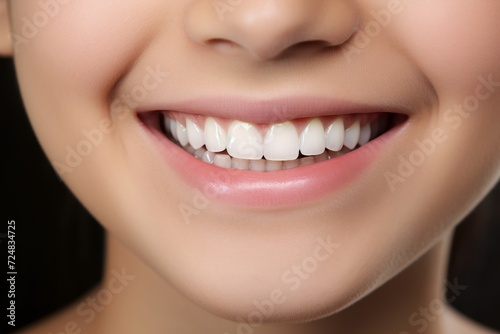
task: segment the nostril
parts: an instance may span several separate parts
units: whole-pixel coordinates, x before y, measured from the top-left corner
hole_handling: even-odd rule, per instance
[[[206,41],[205,40],[205,45],[206,45],[215,50],[224,54],[236,54],[240,51],[242,50],[242,46],[228,39],[218,38],[213,38]]]
[[[314,40],[310,41],[306,41],[298,43],[292,47],[297,48],[298,48],[310,50],[317,50],[326,49],[334,47],[335,46],[326,41],[322,40]]]
[[[319,1],[313,7],[309,1],[266,0],[242,1],[231,0],[226,3],[241,3],[236,7],[229,9],[232,13],[221,18],[213,8],[213,1],[192,1],[184,19],[186,33],[192,41],[208,49],[239,56],[246,55],[258,61],[275,60],[284,56],[293,57],[296,50],[302,56],[336,50],[348,40],[354,33],[361,16],[357,5],[351,1]]]
[[[241,47],[240,45],[230,40],[226,39],[218,38],[213,38],[215,39],[210,39],[205,42],[209,46],[217,48],[232,49],[236,49]]]
[[[338,48],[338,46],[332,44],[326,41],[322,40],[313,40],[309,41],[304,41],[293,45],[288,48],[282,52],[281,56],[286,56],[290,54],[307,54],[305,55],[313,54],[318,52],[329,51]]]

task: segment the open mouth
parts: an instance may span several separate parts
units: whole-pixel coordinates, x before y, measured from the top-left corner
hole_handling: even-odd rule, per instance
[[[320,99],[293,98],[256,102],[227,98],[212,98],[189,101],[143,106],[137,112],[138,119],[149,134],[150,154],[156,157],[159,153],[166,165],[188,185],[204,194],[221,202],[245,207],[274,208],[290,207],[308,202],[330,194],[343,195],[341,189],[355,182],[367,182],[371,174],[363,172],[370,166],[384,164],[390,146],[404,133],[410,112],[401,108],[363,105]],[[289,105],[282,113],[272,113],[274,105]]]
[[[173,111],[162,111],[149,116],[157,120],[148,122],[172,142],[194,157],[204,162],[218,167],[261,172],[269,172],[290,169],[313,164],[336,158],[350,153],[385,133],[402,119],[395,114],[385,113],[350,114],[338,116],[324,116],[298,119],[270,124],[259,124],[199,115],[189,115]]]

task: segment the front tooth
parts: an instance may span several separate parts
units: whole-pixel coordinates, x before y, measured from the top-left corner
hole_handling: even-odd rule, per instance
[[[188,139],[190,144],[194,149],[198,149],[205,145],[204,138],[204,134],[202,129],[192,121],[190,119],[186,119],[186,124]]]
[[[226,132],[213,118],[208,118],[205,122],[204,139],[205,144],[207,149],[212,152],[223,152],[226,148],[226,143],[227,139]]]
[[[231,168],[231,158],[229,155],[225,154],[216,154],[214,158],[214,165],[224,168]]]
[[[182,146],[186,146],[189,142],[186,128],[179,122],[175,122],[177,123],[176,126],[177,139]]]
[[[251,124],[238,121],[234,121],[229,128],[227,139],[227,152],[234,158],[256,160],[263,158],[263,140],[257,128]]]
[[[361,129],[359,137],[359,144],[360,146],[364,145],[369,142],[371,135],[371,127],[370,123],[366,123]]]
[[[345,132],[344,137],[344,145],[351,150],[355,148],[358,143],[360,134],[360,125],[359,121],[357,121],[349,127]]]
[[[317,155],[322,154],[325,150],[326,143],[325,138],[325,134],[323,126],[319,119],[313,119],[302,132],[300,138],[300,150],[303,155]]]
[[[297,131],[294,125],[290,122],[286,122],[274,125],[267,131],[264,141],[264,155],[267,160],[276,161],[284,161],[297,159],[299,154],[299,139]]]
[[[342,118],[337,118],[327,129],[325,133],[326,141],[326,145],[325,145],[327,149],[333,151],[337,151],[341,150],[344,144],[344,123]]]

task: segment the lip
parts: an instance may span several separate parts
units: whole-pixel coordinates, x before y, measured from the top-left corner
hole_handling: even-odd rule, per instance
[[[384,105],[376,106],[348,101],[331,99],[322,97],[285,97],[261,100],[236,97],[205,97],[192,99],[188,101],[168,102],[152,102],[147,105],[140,106],[136,111],[139,113],[155,111],[178,111],[187,114],[200,115],[239,120],[245,122],[257,124],[266,124],[277,123],[295,119],[322,116],[330,116],[365,113],[388,113],[407,114],[411,113],[403,106],[394,106]]]
[[[165,161],[182,179],[185,183],[202,193],[209,199],[223,203],[245,207],[262,208],[286,208],[313,201],[344,188],[361,176],[366,169],[380,158],[385,147],[391,142],[406,122],[395,125],[390,130],[361,147],[347,154],[326,161],[291,169],[272,172],[260,172],[220,168],[197,159],[172,142],[159,130],[147,122],[140,121],[151,139],[152,148],[164,157]],[[192,101],[181,105],[169,104],[167,108],[150,109],[147,111],[172,110],[187,113],[238,119],[245,121],[257,123],[275,122],[288,119],[326,115],[339,115],[353,113],[388,112],[385,108],[370,107],[348,103],[335,104],[335,109],[330,108],[326,100],[318,101],[308,105],[307,109],[303,109],[303,104],[293,104],[289,98],[287,102],[290,107],[285,113],[277,115],[286,119],[278,119],[268,115],[259,108],[280,104],[276,102],[258,102],[247,104],[237,104],[238,100],[228,100],[220,101],[216,99]],[[405,114],[405,110],[397,110],[397,114]],[[255,113],[246,114],[250,111],[256,111]]]

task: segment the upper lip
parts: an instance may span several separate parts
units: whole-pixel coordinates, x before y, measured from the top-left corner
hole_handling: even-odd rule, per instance
[[[277,123],[295,119],[322,116],[329,116],[364,113],[390,113],[409,114],[408,110],[401,106],[376,105],[319,97],[285,97],[274,99],[254,100],[238,97],[203,97],[182,101],[153,103],[146,106],[142,106],[137,109],[138,113],[156,111],[173,111],[188,114],[196,115],[211,116],[228,119],[233,119],[256,124],[266,124]]]

